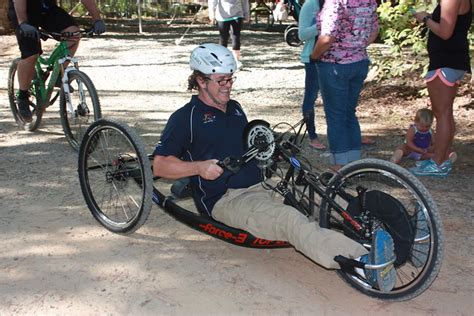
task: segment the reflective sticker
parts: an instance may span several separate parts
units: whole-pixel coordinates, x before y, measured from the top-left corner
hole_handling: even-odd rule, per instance
[[[290,157],[290,162],[293,167],[297,169],[301,169],[301,164],[298,159],[297,159],[294,157]]]

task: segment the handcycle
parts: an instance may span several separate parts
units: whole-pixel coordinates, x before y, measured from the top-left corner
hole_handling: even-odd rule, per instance
[[[437,207],[430,194],[420,181],[406,170],[390,162],[377,159],[364,159],[348,164],[335,173],[318,171],[304,155],[302,148],[306,132],[303,120],[294,125],[279,123],[272,129],[266,121],[257,120],[249,123],[242,138],[248,149],[241,157],[228,157],[218,164],[232,172],[237,172],[241,166],[253,159],[257,160],[264,179],[262,186],[277,193],[282,197],[282,202],[292,206],[322,227],[340,232],[362,244],[369,250],[374,231],[381,227],[393,237],[396,258],[393,263],[397,276],[396,286],[389,292],[383,292],[373,286],[362,276],[349,269],[337,270],[339,276],[358,291],[375,298],[392,301],[408,300],[421,294],[433,283],[440,269],[444,250],[443,228]],[[110,120],[100,119],[89,126],[79,149],[78,172],[82,192],[93,217],[107,229],[115,233],[130,234],[142,226],[150,214],[152,201],[177,220],[201,232],[236,245],[255,248],[278,248],[291,247],[286,241],[260,239],[245,231],[230,227],[192,211],[169,192],[170,183],[152,175],[151,164],[152,155],[146,155],[143,145],[136,133],[125,124]],[[360,268],[364,265],[338,255],[337,261],[346,267]],[[278,131],[284,126],[283,132]]]
[[[32,122],[25,122],[20,115],[17,102],[17,92],[18,88],[17,73],[19,58],[14,60],[9,68],[8,87],[8,93],[11,111],[19,127],[29,131],[35,131],[40,125],[43,114],[47,107],[51,106],[59,98],[59,109],[63,130],[70,145],[77,150],[86,129],[92,121],[99,119],[101,115],[100,103],[96,89],[92,81],[84,72],[80,71],[77,58],[71,57],[67,44],[67,37],[92,36],[92,31],[57,33],[40,30],[40,37],[45,40],[50,38],[59,41],[49,57],[39,56],[35,64],[35,73],[29,89],[29,103],[33,116]],[[55,90],[58,81],[60,81],[60,88]],[[73,65],[65,68],[65,63],[69,63]]]

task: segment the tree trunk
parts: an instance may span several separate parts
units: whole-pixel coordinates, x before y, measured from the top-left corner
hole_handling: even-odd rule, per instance
[[[3,0],[5,1],[0,1],[0,35],[8,34],[12,31],[9,20],[7,15],[9,2],[8,0]]]

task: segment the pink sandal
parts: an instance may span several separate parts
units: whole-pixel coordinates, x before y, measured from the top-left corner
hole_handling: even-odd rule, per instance
[[[314,142],[314,140],[310,142],[309,145],[311,147],[318,150],[325,150],[326,148],[326,147],[323,143],[317,142],[319,141]]]

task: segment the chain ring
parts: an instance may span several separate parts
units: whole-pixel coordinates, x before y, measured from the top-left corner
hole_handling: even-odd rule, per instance
[[[269,160],[272,156],[275,150],[275,146],[274,137],[273,131],[267,127],[263,125],[255,125],[249,130],[247,140],[247,144],[249,148],[255,145],[257,146],[263,144],[267,144],[267,148],[263,151],[258,153],[255,158],[259,161],[265,161]]]

